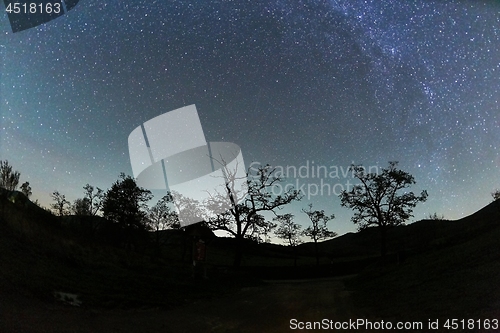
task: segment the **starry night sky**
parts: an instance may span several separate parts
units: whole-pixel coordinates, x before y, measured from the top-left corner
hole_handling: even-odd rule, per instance
[[[414,191],[429,190],[429,200],[415,209],[414,222],[436,212],[452,220],[473,213],[491,201],[490,193],[500,186],[500,4],[496,1],[302,1],[298,0],[240,1],[108,1],[82,0],[73,10],[58,19],[32,29],[13,34],[4,13],[0,22],[0,159],[9,161],[21,174],[21,182],[29,181],[33,189],[33,198],[48,206],[51,191],[58,190],[72,200],[82,196],[85,183],[108,189],[121,172],[132,175],[126,139],[133,129],[156,115],[195,103],[208,141],[232,141],[241,147],[247,168],[251,162],[284,166],[321,165],[347,168],[351,163],[385,167],[388,161],[397,160],[400,168],[416,176]],[[299,211],[309,203],[338,217],[329,226],[340,233],[356,230],[350,221],[351,211],[342,207],[336,195],[318,195],[291,206],[283,211],[295,213],[297,222],[306,222],[307,216]],[[320,179],[299,179],[304,184],[319,183]],[[344,183],[344,179],[323,179],[327,182]]]

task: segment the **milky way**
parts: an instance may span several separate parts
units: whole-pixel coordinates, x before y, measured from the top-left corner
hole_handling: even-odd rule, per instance
[[[415,221],[435,212],[449,218],[461,218],[491,202],[490,192],[500,187],[500,121],[499,98],[500,76],[500,7],[496,1],[210,1],[137,1],[133,2],[82,0],[70,13],[39,27],[13,34],[4,15],[1,21],[1,126],[0,158],[8,160],[32,186],[35,198],[48,203],[48,194],[57,189],[73,200],[83,195],[82,187],[88,183],[107,189],[121,172],[131,174],[126,138],[134,128],[157,115],[187,105],[196,104],[208,141],[232,141],[241,147],[247,165],[254,162],[285,166],[317,165],[347,167],[352,163],[385,166],[390,159],[400,161],[400,167],[414,175],[417,182],[414,190],[428,189],[429,201],[415,210]],[[304,222],[300,209],[310,203],[337,215],[334,228],[342,232],[355,229],[349,222],[350,211],[341,207],[336,195],[315,195],[288,209]],[[301,179],[302,184],[319,183],[319,179]]]

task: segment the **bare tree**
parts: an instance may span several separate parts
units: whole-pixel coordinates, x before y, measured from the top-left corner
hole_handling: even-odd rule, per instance
[[[85,191],[84,194],[84,198],[87,202],[89,206],[89,215],[95,216],[100,214],[99,213],[101,212],[103,203],[104,195],[104,191],[98,187],[91,186],[90,184],[87,184],[83,187]]]
[[[236,243],[234,266],[240,266],[243,252],[242,244],[244,239],[267,234],[276,226],[273,222],[265,220],[262,214],[267,211],[277,215],[276,211],[295,200],[300,200],[300,191],[290,188],[279,194],[274,194],[272,190],[284,180],[276,174],[276,170],[268,165],[258,168],[256,174],[250,176],[248,171],[245,177],[246,187],[240,190],[237,185],[242,180],[237,178],[237,167],[231,170],[226,164],[222,162],[225,176],[225,192],[213,194],[206,204],[208,215],[207,222],[212,229],[225,231],[235,237]]]
[[[57,191],[54,191],[51,195],[51,196],[55,202],[49,206],[55,210],[56,214],[60,216],[66,215],[68,214],[68,210],[70,203],[65,197],[66,196],[61,194]]]
[[[302,209],[302,212],[306,213],[311,221],[311,225],[304,230],[303,234],[310,238],[314,241],[315,247],[316,265],[319,265],[319,260],[318,241],[323,240],[330,238],[336,237],[338,233],[328,230],[327,224],[330,220],[334,219],[334,215],[326,215],[324,210],[312,210],[313,204],[308,204],[309,210]]]
[[[280,215],[276,216],[273,220],[278,223],[278,227],[275,233],[278,238],[285,240],[292,249],[294,260],[294,266],[298,265],[297,264],[297,259],[296,246],[302,242],[300,238],[300,234],[301,225],[293,222],[294,215],[287,213],[288,214]]]
[[[177,217],[179,221],[180,217],[186,221],[196,221],[203,222],[206,215],[205,210],[202,204],[198,200],[185,196],[180,193],[176,191],[172,191],[168,194],[173,199],[171,199],[177,212]],[[179,227],[184,227],[186,226],[179,222]]]
[[[3,188],[7,190],[12,191],[16,190],[17,187],[19,183],[20,173],[17,171],[13,171],[11,164],[10,166],[7,160],[3,161],[0,160],[0,188]]]
[[[404,191],[409,187],[415,183],[414,177],[407,172],[397,169],[398,162],[389,162],[389,167],[382,169],[381,174],[371,173],[366,173],[364,167],[360,165],[351,165],[350,169],[354,175],[361,183],[354,186],[351,191],[343,191],[340,196],[342,205],[355,210],[355,214],[351,219],[354,224],[357,224],[359,229],[363,229],[369,227],[374,226],[379,228],[381,235],[381,253],[384,257],[386,253],[386,244],[387,230],[392,227],[404,224],[406,220],[413,216],[412,212],[417,203],[426,201],[428,194],[424,189],[418,197],[412,192]]]

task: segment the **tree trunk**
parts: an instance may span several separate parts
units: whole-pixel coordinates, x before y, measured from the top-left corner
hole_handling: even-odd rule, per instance
[[[239,268],[241,265],[242,258],[242,254],[241,251],[237,251],[235,254],[235,256],[233,264],[234,267]]]
[[[385,258],[387,250],[387,228],[383,227],[380,227],[381,235],[381,257],[384,258]]]
[[[158,259],[160,256],[161,249],[160,246],[160,240],[158,227],[155,232],[156,239],[155,246],[155,257]]]
[[[316,266],[319,266],[319,257],[318,248],[317,241],[316,239],[314,240],[315,244],[315,248],[316,262]]]
[[[294,261],[294,267],[298,266],[297,265],[297,255],[296,246],[292,246],[292,250]]]
[[[188,236],[186,231],[184,230],[182,234],[182,247],[181,262],[185,262],[186,255],[189,249],[193,250],[192,249],[191,238]]]
[[[243,251],[242,245],[243,239],[242,237],[238,237],[238,235],[235,239],[235,255],[233,265],[235,267],[240,267],[242,259]]]

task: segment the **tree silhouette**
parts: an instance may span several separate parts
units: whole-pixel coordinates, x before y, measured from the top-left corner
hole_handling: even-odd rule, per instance
[[[103,213],[103,217],[109,221],[119,226],[122,232],[120,241],[126,246],[131,246],[147,229],[147,222],[146,215],[147,207],[146,202],[152,198],[151,192],[138,186],[132,177],[121,173],[120,177],[105,194],[102,207]]]
[[[50,196],[52,197],[55,202],[49,206],[55,210],[56,214],[59,216],[67,215],[70,202],[66,199],[65,195],[64,195],[57,191],[54,191]]]
[[[91,214],[90,203],[88,199],[86,198],[77,198],[73,203],[71,210],[74,215],[83,216],[90,216]]]
[[[151,229],[155,231],[156,237],[156,252],[158,256],[160,250],[161,240],[159,231],[171,228],[175,228],[176,229],[180,227],[177,213],[172,210],[170,206],[173,202],[173,196],[169,193],[163,197],[152,207],[148,209],[147,213],[148,223]]]
[[[273,220],[278,223],[278,227],[275,233],[278,238],[285,240],[292,249],[294,260],[294,266],[298,265],[297,264],[297,259],[296,246],[302,242],[300,238],[300,233],[301,225],[293,222],[294,215],[287,213],[288,214],[280,215],[276,216]]]
[[[173,202],[176,209],[176,213],[178,220],[180,216],[181,216],[188,221],[192,221],[199,220],[202,224],[206,218],[206,214],[205,207],[197,200],[190,197],[185,196],[180,193],[176,191],[171,191],[170,193],[175,200]],[[182,231],[182,239],[183,247],[181,255],[181,261],[184,261],[188,250],[192,250],[192,238],[187,231],[190,226],[181,225],[179,221],[179,226]]]
[[[187,196],[185,196],[180,193],[176,191],[171,191],[168,195],[172,196],[176,200],[172,200],[178,214],[178,218],[180,216],[189,221],[198,221],[202,222],[205,218],[205,210],[202,204],[197,200]]]
[[[83,188],[84,188],[84,200],[88,203],[89,215],[96,216],[101,212],[103,203],[104,195],[104,191],[98,187],[91,186],[90,184],[86,184]]]
[[[95,217],[101,214],[103,200],[104,196],[104,191],[97,187],[96,188],[88,184],[83,187],[84,191],[84,197],[76,199],[71,206],[71,210],[74,215],[79,216],[80,225],[85,228],[86,232],[88,232],[91,237],[93,237],[97,231],[102,225],[103,219]]]
[[[315,247],[316,265],[319,265],[319,260],[318,241],[323,240],[330,238],[336,237],[338,233],[328,230],[327,223],[334,218],[333,214],[329,216],[325,214],[324,210],[312,210],[313,204],[308,204],[309,210],[302,209],[303,212],[307,214],[312,224],[304,230],[303,234],[313,240]]]
[[[161,230],[172,228],[176,229],[180,227],[178,217],[176,213],[171,209],[171,205],[173,202],[173,196],[169,193],[162,197],[153,207],[149,208],[147,214],[148,222],[152,229],[156,231]]]
[[[415,183],[414,177],[407,172],[397,169],[398,162],[389,162],[389,167],[382,169],[382,173],[378,174],[374,173],[366,173],[364,167],[360,165],[351,165],[350,170],[361,183],[353,187],[351,191],[343,191],[340,195],[342,206],[355,210],[355,214],[351,219],[354,224],[357,224],[360,230],[368,227],[375,226],[379,228],[381,235],[381,255],[385,256],[386,252],[387,230],[392,227],[404,224],[406,220],[413,216],[412,212],[417,203],[426,201],[428,194],[424,189],[418,197],[412,192],[401,192]]]
[[[494,201],[500,200],[500,190],[496,189],[498,190],[495,190],[495,191],[491,193],[493,200]]]
[[[0,160],[0,188],[3,188],[7,190],[12,191],[16,190],[17,187],[19,183],[20,173],[17,171],[13,171],[12,167],[7,160],[3,161]]]
[[[255,238],[267,235],[276,225],[272,222],[265,219],[262,214],[269,211],[277,215],[275,211],[295,200],[300,200],[300,191],[290,188],[275,196],[272,189],[284,180],[276,174],[276,170],[268,165],[259,167],[254,175],[245,174],[246,187],[240,190],[236,186],[241,179],[237,179],[237,166],[232,170],[222,161],[225,177],[225,192],[212,194],[205,206],[208,213],[207,222],[211,229],[225,231],[234,236],[236,240],[234,266],[240,266],[243,252],[242,244],[244,238]]]
[[[429,216],[427,218],[430,220],[439,221],[446,220],[444,215],[443,214],[439,215],[435,212],[433,214],[429,214]]]
[[[29,198],[32,194],[32,190],[30,186],[29,182],[24,182],[21,186],[21,191],[25,196]]]
[[[247,238],[257,243],[262,243],[270,241],[270,235],[277,226],[278,225],[270,221],[266,220],[264,216],[260,214],[256,214],[253,219],[247,231],[246,239]]]

